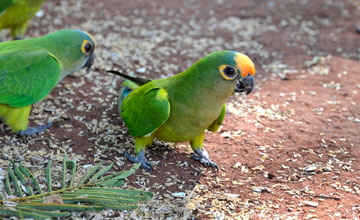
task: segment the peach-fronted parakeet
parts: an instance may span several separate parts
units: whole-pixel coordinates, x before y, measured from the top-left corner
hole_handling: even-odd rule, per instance
[[[25,34],[29,20],[31,19],[40,8],[44,0],[0,0],[0,29],[11,29],[11,36],[14,38],[22,38]]]
[[[91,35],[83,31],[77,30],[62,30],[37,38],[20,40],[0,43],[0,116],[13,131],[22,134],[29,135],[43,131],[50,125],[41,125],[35,128],[28,127],[28,119],[32,104],[44,99],[60,80],[72,72],[84,67],[90,68],[94,57],[93,52],[95,48],[95,40]]]
[[[130,134],[135,137],[135,149],[136,157],[132,157],[126,153],[125,155],[131,162],[140,162],[145,170],[151,170],[151,163],[148,162],[145,156],[145,152],[146,146],[151,145],[155,137],[161,140],[172,142],[182,142],[189,141],[192,148],[195,153],[192,158],[199,161],[205,166],[209,166],[217,168],[216,164],[210,160],[208,154],[203,147],[204,135],[205,130],[209,130],[215,132],[221,125],[225,115],[225,101],[236,92],[246,92],[248,95],[254,88],[254,78],[255,70],[253,62],[246,55],[233,51],[219,51],[210,54],[201,59],[188,69],[181,73],[172,77],[164,79],[154,80],[133,77],[125,75],[116,71],[108,71],[127,79],[124,83],[123,87],[119,94],[119,110],[122,118],[127,127]]]

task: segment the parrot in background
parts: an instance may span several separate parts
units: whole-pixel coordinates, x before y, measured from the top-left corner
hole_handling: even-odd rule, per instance
[[[29,20],[33,17],[40,8],[44,1],[45,0],[0,0],[0,30],[5,28],[11,29],[11,36],[15,39],[22,39],[25,34]]]
[[[181,73],[172,77],[158,80],[153,80],[129,76],[113,70],[107,71],[120,76],[126,79],[119,94],[119,112],[130,134],[135,137],[135,148],[136,158],[125,152],[126,158],[133,162],[140,162],[142,167],[148,171],[152,171],[151,163],[145,158],[145,150],[147,146],[151,145],[155,137],[161,140],[169,142],[183,142],[188,141],[195,154],[192,154],[192,158],[198,161],[205,166],[209,166],[218,169],[217,164],[210,160],[209,156],[203,146],[204,136],[206,129],[212,132],[217,131],[221,125],[225,115],[225,101],[236,92],[246,92],[247,95],[253,90],[255,83],[254,79],[255,69],[253,62],[244,54],[233,51],[219,51],[210,54],[201,59],[188,69]]]
[[[4,119],[5,123],[10,126],[13,132],[18,132],[22,135],[31,135],[45,131],[51,124],[43,125],[34,128],[28,126],[28,119],[32,104],[44,99],[48,94],[56,85],[60,81],[69,74],[83,67],[87,67],[87,71],[91,67],[94,57],[93,53],[96,46],[94,38],[89,34],[80,30],[61,30],[38,38],[26,39],[15,41],[4,42],[0,43],[0,118]]]

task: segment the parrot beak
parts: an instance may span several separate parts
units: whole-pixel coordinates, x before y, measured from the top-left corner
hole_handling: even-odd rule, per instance
[[[95,56],[93,53],[91,53],[88,59],[83,67],[84,68],[86,67],[87,74],[88,73],[90,69],[94,62]]]
[[[254,77],[253,76],[249,74],[249,75],[240,79],[237,84],[235,90],[235,92],[245,92],[246,90],[246,95],[250,94],[254,87],[255,83]]]

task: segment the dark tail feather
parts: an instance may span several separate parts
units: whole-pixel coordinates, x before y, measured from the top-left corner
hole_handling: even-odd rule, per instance
[[[148,83],[152,81],[152,80],[144,78],[135,77],[129,76],[125,74],[121,73],[117,71],[111,70],[107,71],[106,72],[114,74],[120,76],[133,82],[140,86],[141,86]]]

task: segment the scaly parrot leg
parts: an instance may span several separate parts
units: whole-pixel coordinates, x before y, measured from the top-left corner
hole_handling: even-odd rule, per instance
[[[213,167],[217,169],[218,171],[218,165],[210,160],[209,156],[205,149],[203,147],[201,150],[199,149],[194,150],[194,152],[198,155],[192,154],[192,158],[198,161],[203,165],[206,167]]]
[[[28,136],[41,133],[45,131],[46,131],[46,129],[50,127],[53,124],[50,122],[44,125],[39,125],[36,127],[27,127],[27,128],[24,132],[24,130],[19,131],[18,133],[21,135],[28,135]]]
[[[190,144],[193,150],[196,154],[192,154],[191,157],[196,160],[200,162],[203,166],[208,167],[213,167],[217,169],[218,171],[218,167],[217,164],[211,161],[207,152],[202,146],[204,139],[204,131],[203,133],[196,137],[192,140],[191,139]]]
[[[146,171],[151,172],[152,166],[150,162],[148,162],[145,156],[145,152],[146,151],[142,150],[136,155],[138,156],[134,157],[130,155],[126,152],[124,154],[127,159],[134,163],[141,163],[141,167],[145,169]]]
[[[151,172],[152,166],[150,162],[148,162],[145,156],[145,151],[146,147],[152,144],[154,137],[153,133],[152,135],[151,133],[150,135],[142,137],[135,137],[135,153],[138,155],[135,157],[130,156],[128,153],[125,153],[125,157],[132,162],[137,163],[141,163],[141,167],[145,169],[146,171]]]

